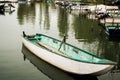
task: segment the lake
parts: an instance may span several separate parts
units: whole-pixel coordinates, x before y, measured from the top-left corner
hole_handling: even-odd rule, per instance
[[[120,40],[112,39],[106,35],[100,25],[98,25],[98,21],[89,17],[92,15],[81,14],[77,12],[70,12],[63,8],[61,8],[57,6],[52,3],[48,3],[36,2],[37,3],[33,3],[21,4],[14,3],[12,4],[16,7],[11,10],[12,11],[7,11],[3,13],[0,14],[0,39],[1,37],[0,44],[0,80],[118,80],[120,77],[120,48]],[[45,62],[33,55],[30,51],[26,49],[22,43],[21,37],[22,33],[22,31],[25,31],[27,35],[28,34],[33,34],[40,33],[45,34],[51,36],[60,40],[62,40],[65,33],[67,36],[67,43],[69,43],[75,46],[85,50],[93,53],[96,55],[101,56],[110,60],[118,62],[118,64],[116,68],[112,71],[103,75],[97,77],[91,76],[81,76],[70,74],[58,69],[55,67]]]

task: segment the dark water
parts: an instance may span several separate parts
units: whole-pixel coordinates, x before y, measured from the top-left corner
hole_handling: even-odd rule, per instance
[[[45,3],[30,3],[28,4],[12,4],[16,6],[15,7],[12,11],[8,11],[0,15],[0,80],[119,80],[120,76],[119,68],[120,66],[119,62],[120,60],[120,40],[114,40],[110,38],[105,35],[102,29],[98,24],[97,20],[90,19],[83,14],[78,14],[70,13],[64,9],[55,6],[54,4],[50,3],[49,4]],[[100,56],[104,57],[111,60],[118,62],[117,68],[112,72],[110,72],[104,75],[96,77],[92,76],[81,76],[69,74],[62,71],[58,69],[39,59],[26,49],[22,44],[21,38],[22,32],[23,31],[24,31],[28,34],[42,33],[56,38],[62,40],[64,34],[67,34],[68,37],[67,42],[73,45],[83,49],[87,51],[92,52],[97,55]]]

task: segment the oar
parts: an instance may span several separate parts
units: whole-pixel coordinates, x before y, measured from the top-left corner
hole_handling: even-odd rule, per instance
[[[58,50],[59,51],[63,43],[66,43],[66,35],[64,35],[63,39]]]

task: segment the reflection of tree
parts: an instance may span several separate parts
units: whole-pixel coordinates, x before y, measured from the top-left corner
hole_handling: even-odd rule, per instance
[[[104,57],[114,61],[118,62],[118,67],[120,70],[120,61],[119,63],[120,59],[120,43],[118,42],[109,42],[109,41],[104,45],[101,47],[104,48],[103,54],[104,52]],[[105,44],[105,41],[104,42]]]
[[[28,4],[30,5],[26,4],[19,4],[18,9],[18,13],[17,11],[18,16],[19,24],[22,25],[25,23],[23,22],[32,23],[34,24],[35,22],[35,5],[33,4]]]
[[[47,1],[42,2],[44,3],[40,3],[39,13],[40,11],[38,18],[39,16],[39,25],[44,27],[44,29],[49,30],[50,26],[49,13],[49,4],[48,6]]]
[[[58,29],[59,27],[60,36],[64,36],[62,35],[65,34],[67,35],[68,29],[68,22],[67,24],[68,19],[68,15],[65,9],[61,8],[59,8],[58,14],[59,12],[58,17]]]
[[[49,18],[49,6],[47,2],[47,0],[46,0],[45,4],[43,5],[45,5],[44,7],[45,13],[44,11],[45,16],[44,14],[45,17],[45,20],[44,25],[45,29],[49,30],[50,25]]]
[[[22,16],[26,13],[24,12],[25,10],[26,5],[24,4],[21,5],[21,3],[18,8],[18,13],[17,11],[19,23],[20,25],[24,24],[24,16]]]
[[[79,17],[77,16],[75,16],[72,18],[73,20],[72,24],[74,32],[75,32],[75,38],[78,40],[84,40],[83,44],[84,44],[83,46],[86,51],[92,52],[99,56],[101,56],[111,60],[116,61],[118,62],[120,59],[120,53],[119,55],[120,49],[120,44],[116,42],[116,43],[111,41],[111,42],[106,39],[103,39],[103,37],[100,37],[100,25],[99,27],[96,21],[89,20],[86,18],[80,15]]]
[[[40,26],[42,23],[42,13],[43,9],[42,8],[42,3],[40,3],[40,9],[39,20]]]
[[[106,51],[105,56],[106,57],[112,60],[117,62],[117,69],[119,69],[120,71],[120,43],[116,42],[112,42],[114,43],[110,43],[112,44],[108,46],[111,46],[107,48],[110,49]],[[107,54],[106,55],[106,53],[107,53]]]
[[[77,16],[73,18],[73,29],[75,33],[75,38],[79,40],[79,39],[83,39],[88,41],[86,42],[92,42],[98,37],[99,33],[98,27],[99,28],[96,21],[93,21],[86,18],[81,15],[79,17]]]
[[[118,66],[117,64],[118,69],[120,69],[120,42],[114,41],[110,41],[107,39],[102,37],[106,37],[103,35],[100,37],[99,36],[98,43],[97,47],[98,45],[97,50],[98,55],[110,60],[118,62]]]

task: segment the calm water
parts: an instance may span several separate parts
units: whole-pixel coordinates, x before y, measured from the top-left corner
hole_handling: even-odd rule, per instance
[[[0,80],[119,80],[120,76],[119,68],[120,66],[119,61],[120,59],[120,41],[118,40],[112,40],[107,37],[104,33],[101,28],[98,24],[97,20],[89,19],[87,16],[89,15],[80,14],[76,14],[72,12],[70,13],[64,9],[57,7],[53,4],[39,3],[31,3],[27,4],[12,4],[16,7],[10,12],[5,12],[4,15],[0,14],[0,39],[1,37],[0,44]],[[39,59],[26,49],[22,44],[21,38],[22,32],[23,31],[25,31],[27,35],[28,34],[42,33],[56,38],[62,40],[64,34],[67,34],[68,37],[67,42],[71,44],[87,51],[92,52],[97,55],[100,56],[104,57],[111,60],[116,61],[118,62],[117,70],[114,70],[114,72],[110,72],[104,75],[98,77],[88,76],[81,76],[69,74],[62,71],[58,69]]]

